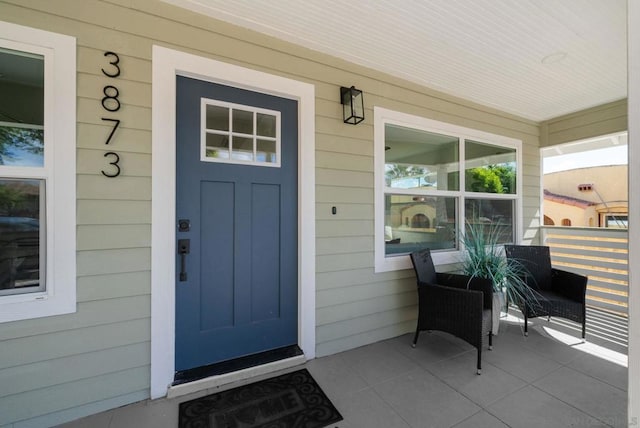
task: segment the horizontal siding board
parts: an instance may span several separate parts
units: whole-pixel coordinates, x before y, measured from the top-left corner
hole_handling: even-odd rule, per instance
[[[121,109],[116,113],[111,113],[106,111],[99,100],[78,97],[77,102],[77,107],[78,111],[77,118],[77,122],[81,124],[85,124],[104,125],[103,117],[110,117],[122,120],[121,127],[126,123],[127,127],[132,129],[145,130],[151,129],[151,107],[142,107],[128,104],[121,100]]]
[[[317,308],[321,308],[353,302],[361,301],[364,295],[370,298],[384,296],[389,296],[406,293],[417,293],[415,280],[412,278],[408,278],[397,282],[386,282],[358,285],[347,287],[335,288],[318,291],[316,297]]]
[[[552,144],[558,144],[579,140],[612,133],[626,131],[627,127],[627,117],[621,117],[579,127],[557,132],[550,136]]]
[[[347,125],[343,121],[341,116],[331,118],[319,116],[316,116],[316,132],[321,133],[335,135],[341,135],[342,137],[359,140],[371,139],[373,132],[373,122],[372,117],[367,118],[356,126]]]
[[[151,259],[150,248],[135,248],[133,249],[119,249],[79,251],[77,256],[78,272],[78,276],[89,275],[99,275],[113,273],[119,273],[143,271],[148,271],[151,267]]]
[[[374,188],[374,176],[373,172],[364,172],[347,170],[320,168],[316,168],[316,185],[343,187],[345,186],[352,187]]]
[[[150,271],[140,271],[114,274],[87,276],[82,276],[77,279],[77,298],[78,302],[88,302],[137,296],[150,295],[151,291],[151,275]]]
[[[148,365],[78,381],[66,383],[6,397],[0,400],[0,423],[4,423],[32,418],[47,413],[110,398],[132,392],[148,388],[150,372]],[[22,405],[29,402],[28,406]],[[95,385],[101,385],[97,389]]]
[[[350,203],[371,204],[374,194],[373,189],[368,189],[353,187],[335,187],[318,185],[316,188],[316,203],[335,203],[339,202],[344,203]]]
[[[335,339],[317,344],[316,355],[320,357],[340,352],[398,336],[415,331],[416,323],[412,320],[390,325],[374,330],[366,331],[362,333],[350,336],[342,336]]]
[[[102,100],[105,95],[105,86],[112,86],[118,89],[118,99],[122,106],[128,105],[146,108],[151,108],[151,83],[145,83],[127,80],[122,74],[116,78],[110,78],[102,74],[101,68],[108,69],[108,65],[112,58],[110,57],[94,62],[94,70],[90,73],[79,72],[77,76],[77,95],[83,99],[92,100],[102,108]],[[119,63],[122,69],[128,68],[127,64],[127,58],[123,57]],[[116,112],[110,112],[104,111],[102,115],[119,115],[122,110]],[[108,94],[113,95],[114,91],[110,89]]]
[[[3,341],[0,351],[0,368],[5,369],[18,366],[71,356],[77,354],[89,353],[111,348],[138,343],[148,342],[150,337],[150,324],[148,319],[134,319],[134,320],[69,330],[64,330],[53,333],[36,335],[12,339]],[[119,299],[124,308],[119,311],[130,310],[129,302],[149,299],[129,298],[127,299]],[[149,316],[148,309],[140,306],[137,311],[140,318]],[[73,370],[73,366],[68,366],[67,370]],[[113,311],[113,305],[109,305]]]
[[[391,325],[408,322],[414,322],[414,329],[417,313],[416,306],[412,307],[405,307],[400,310],[392,311],[386,311],[383,313],[377,313],[372,315],[368,315],[348,320],[320,326],[318,329],[318,339],[319,343],[328,342],[342,336],[353,336],[386,327],[387,325]]]
[[[144,400],[149,397],[149,389],[145,387],[141,390],[125,394],[78,406],[57,411],[18,422],[12,425],[11,428],[41,428],[45,426],[53,426],[84,417]]]
[[[396,281],[408,278],[415,278],[414,270],[405,270],[391,271],[377,274],[371,269],[353,269],[355,270],[320,273],[316,274],[316,288],[319,290],[355,285],[368,284],[377,282]]]
[[[345,254],[356,252],[374,252],[374,239],[370,236],[366,237],[328,237],[318,238],[316,241],[316,255]]]
[[[551,146],[568,142],[615,133],[619,132],[626,131],[628,127],[627,110],[627,100],[620,100],[614,102],[557,118],[542,123],[542,128],[547,132],[544,136],[544,146]]]
[[[77,251],[90,250],[105,250],[129,248],[151,247],[151,228],[149,224],[123,225],[100,225],[78,226],[77,231]]]
[[[74,355],[64,358],[53,359],[29,364],[25,364],[8,369],[0,370],[0,400],[6,396],[23,393],[64,383],[71,382],[132,368],[141,367],[147,365],[150,358],[150,346],[148,342],[144,342],[107,349],[102,349],[98,352],[85,353]]]
[[[337,133],[324,133],[316,131],[316,150],[320,151],[340,153],[373,157],[374,155],[373,141],[370,137],[361,139],[347,138]]]
[[[348,321],[362,316],[375,314],[415,305],[417,304],[417,293],[414,291],[387,296],[380,296],[353,302],[349,302],[322,308],[316,309],[316,319],[318,330],[322,325],[334,323],[340,321]],[[323,341],[322,337],[317,340]]]
[[[76,329],[121,323],[137,320],[145,319],[148,324],[150,315],[150,300],[149,296],[126,297],[94,302],[79,303],[77,312],[73,315],[68,315],[52,317],[48,317],[44,324],[37,319],[28,320],[18,323],[5,324],[0,331],[0,341],[42,335],[46,335],[59,332],[72,331]]]
[[[103,121],[99,124],[90,124],[84,123],[79,125],[77,129],[77,147],[80,149],[90,149],[107,151],[110,150],[116,150],[119,152],[130,153],[151,154],[151,134],[150,130],[142,130],[128,127],[129,123],[126,120],[122,120],[114,133],[109,145],[105,144],[109,135],[113,129],[114,124]]]
[[[316,257],[316,272],[320,273],[321,272],[342,271],[365,268],[374,268],[374,257],[373,252],[364,252],[362,253],[352,253],[347,257],[342,254],[320,255]]]
[[[149,85],[152,83],[152,63],[150,58],[143,59],[124,54],[118,50],[118,55],[120,59],[121,73],[117,80],[125,80],[129,82],[137,82]],[[90,75],[103,76],[101,69],[105,68],[110,61],[109,57],[104,57],[105,50],[87,46],[79,46],[77,52],[77,66],[78,72]]]
[[[78,199],[109,200],[134,200],[138,201],[151,200],[151,177],[132,177],[126,176],[124,171],[122,175],[117,177],[117,179],[112,179],[99,175],[78,175],[77,184],[77,191]]]
[[[89,175],[94,174],[98,176],[102,176],[102,171],[111,174],[116,173],[115,168],[109,164],[116,159],[111,155],[105,156],[108,151],[116,151],[119,158],[118,164],[121,176],[138,177],[151,177],[151,164],[152,160],[150,154],[128,153],[121,151],[115,146],[109,145],[99,149],[79,149],[77,152],[77,159],[78,165],[77,174]]]
[[[339,204],[321,203],[316,205],[316,220],[335,220],[339,219],[346,220],[374,220],[374,204],[355,204],[343,203]],[[333,207],[336,207],[336,213],[333,215]]]
[[[77,221],[78,225],[114,225],[151,224],[151,201],[119,200],[77,200]]]
[[[316,222],[316,231],[317,237],[329,237],[352,236],[369,236],[373,235],[373,221],[357,220],[320,220]]]
[[[373,172],[373,158],[367,156],[332,152],[316,151],[316,168],[322,168],[352,171]]]
[[[627,104],[625,99],[583,111],[564,116],[547,121],[550,135],[552,135],[566,130],[578,128],[600,122],[623,117],[626,118],[627,114]]]

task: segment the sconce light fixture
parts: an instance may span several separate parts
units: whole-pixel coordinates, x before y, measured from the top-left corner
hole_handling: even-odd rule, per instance
[[[356,125],[364,120],[364,115],[363,96],[362,91],[357,89],[353,85],[349,88],[343,87],[340,88],[341,96],[341,103],[343,106],[343,119],[345,123]]]

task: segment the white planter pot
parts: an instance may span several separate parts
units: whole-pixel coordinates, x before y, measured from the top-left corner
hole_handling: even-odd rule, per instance
[[[505,307],[506,302],[505,297],[505,293],[502,291],[498,292],[493,292],[493,300],[492,323],[492,334],[496,335],[498,334],[502,309]]]

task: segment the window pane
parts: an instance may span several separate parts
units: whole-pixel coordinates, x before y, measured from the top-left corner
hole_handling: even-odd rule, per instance
[[[225,107],[216,106],[212,105],[206,105],[206,128],[212,130],[229,131],[229,109]]]
[[[233,115],[233,133],[254,134],[253,121],[253,112],[249,111],[239,110],[234,109],[232,113]]]
[[[478,199],[465,199],[465,215],[466,227],[481,227],[486,234],[491,230],[500,232],[496,243],[514,243],[514,200]]]
[[[628,229],[628,215],[607,214],[605,218],[605,227],[612,228],[617,228]]]
[[[206,157],[213,158],[218,158],[229,159],[229,137],[226,135],[221,135],[217,134],[207,133],[206,136]]]
[[[273,163],[277,162],[276,153],[276,142],[269,140],[257,140],[257,161],[264,162]]]
[[[276,116],[262,113],[257,113],[257,135],[262,136],[276,138]]]
[[[450,197],[432,197],[389,194],[385,194],[385,255],[392,255],[407,254],[411,252],[425,248],[434,250],[451,249],[457,248],[456,239],[456,198]]]
[[[253,138],[248,138],[233,136],[232,153],[232,159],[238,160],[253,161]]]
[[[44,165],[44,58],[40,55],[33,54],[0,48],[0,105],[0,165],[11,166],[33,166],[40,167]]]
[[[44,191],[44,180],[0,179],[0,295],[24,293],[44,290],[43,266],[41,266],[41,252],[45,247],[41,239],[40,222],[42,198]]]
[[[516,150],[513,148],[508,148],[466,140],[465,145],[465,190],[473,192],[512,194],[516,194]]]
[[[459,154],[459,138],[387,124],[385,128],[385,182],[387,187],[410,189],[416,189],[459,190],[458,168]]]

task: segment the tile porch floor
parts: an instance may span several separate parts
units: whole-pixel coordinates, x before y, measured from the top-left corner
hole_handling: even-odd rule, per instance
[[[349,428],[407,428],[440,427],[472,428],[533,427],[626,427],[627,377],[626,354],[608,351],[599,345],[606,343],[594,336],[592,341],[588,328],[586,345],[576,339],[575,326],[551,323],[543,319],[535,319],[530,322],[528,338],[522,335],[522,322],[514,316],[502,320],[500,334],[495,337],[493,351],[483,350],[483,374],[478,376],[475,369],[476,351],[464,342],[441,332],[422,333],[416,349],[410,348],[412,334],[406,335],[312,361],[305,365],[344,417],[343,421],[330,427]],[[178,403],[207,394],[203,392],[173,399],[139,403],[102,413],[64,425],[64,428],[148,428],[177,427]],[[584,350],[606,355],[606,360]]]

